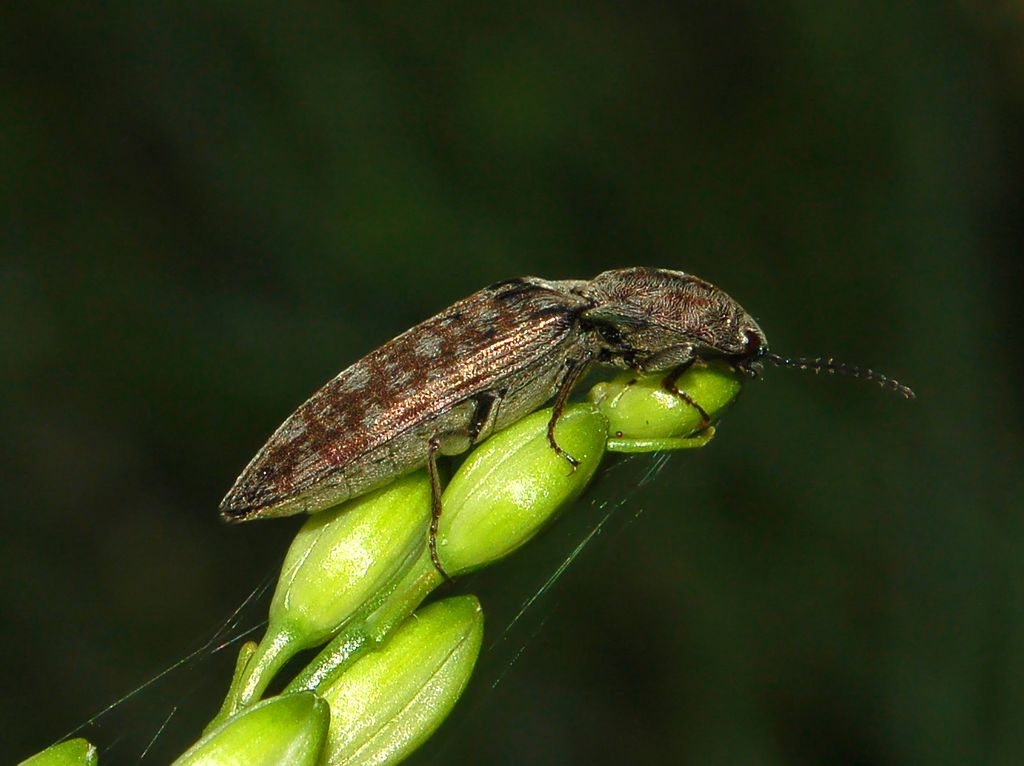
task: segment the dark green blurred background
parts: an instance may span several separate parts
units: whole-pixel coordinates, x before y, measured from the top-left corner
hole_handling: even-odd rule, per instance
[[[692,271],[723,287],[758,318],[779,353],[832,355],[883,369],[917,388],[913,404],[861,383],[773,370],[749,387],[708,450],[674,456],[655,482],[634,490],[653,460],[622,461],[547,535],[506,563],[459,584],[482,597],[495,641],[518,609],[602,515],[596,505],[626,501],[607,528],[552,590],[486,655],[465,701],[416,763],[1013,764],[1024,762],[1024,520],[1016,480],[1021,463],[1022,286],[1024,13],[1017,3],[954,2],[523,4],[415,4],[358,9],[321,2],[177,7],[162,3],[5,4],[0,14],[0,345],[0,477],[3,500],[0,589],[3,630],[0,761],[11,762],[51,742],[198,646],[275,568],[299,519],[227,528],[217,520],[216,503],[266,435],[316,387],[363,353],[481,286],[509,276],[587,277],[610,267],[646,264]],[[200,655],[84,732],[101,747],[101,763],[134,763],[173,712],[143,763],[166,763],[195,736],[225,688],[232,657]],[[241,629],[259,624],[263,603],[242,611]]]

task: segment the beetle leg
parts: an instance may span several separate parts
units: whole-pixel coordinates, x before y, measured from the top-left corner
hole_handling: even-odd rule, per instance
[[[589,366],[592,359],[592,354],[582,358],[566,360],[566,371],[559,385],[552,408],[552,414],[547,427],[547,437],[550,445],[554,451],[571,465],[572,471],[576,471],[580,461],[560,447],[555,436],[555,426],[562,413],[574,386]]]
[[[500,404],[506,395],[507,390],[485,392],[474,397],[475,407],[469,424],[466,430],[471,445],[475,445],[482,439],[487,437],[494,429]]]
[[[438,438],[434,437],[429,440],[428,463],[428,472],[431,484],[432,515],[430,525],[428,545],[432,562],[437,571],[441,574],[445,581],[449,583],[453,581],[440,562],[437,550],[437,536],[439,523],[442,510],[440,478],[437,465],[437,454],[440,448]]]
[[[671,370],[677,367],[686,366],[696,360],[697,355],[693,343],[687,342],[680,344],[668,346],[646,356],[642,357],[634,355],[633,360],[639,368],[648,371],[654,371]]]
[[[687,362],[674,368],[663,380],[663,387],[667,390],[680,398],[689,405],[697,410],[700,415],[702,420],[701,431],[707,430],[710,425],[711,420],[706,410],[687,393],[676,386],[679,377],[691,367],[695,360],[692,359]]]

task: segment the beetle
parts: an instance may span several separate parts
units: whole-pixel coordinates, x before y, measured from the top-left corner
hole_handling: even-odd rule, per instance
[[[575,384],[595,363],[664,374],[663,385],[699,411],[705,428],[710,420],[701,406],[675,385],[680,375],[696,361],[721,357],[748,375],[757,375],[764,363],[838,373],[869,379],[912,398],[912,390],[876,372],[823,359],[788,359],[769,352],[765,334],[754,319],[729,295],[700,278],[679,271],[635,267],[607,271],[590,280],[550,281],[534,277],[515,278],[490,285],[384,344],[337,375],[288,417],[244,469],[219,506],[224,519],[238,521],[316,512],[375,489],[426,464],[431,478],[433,512],[428,545],[435,568],[445,574],[437,554],[436,537],[441,508],[437,455],[457,455],[554,398],[546,435],[553,450],[575,468],[576,460],[558,445],[554,428]]]

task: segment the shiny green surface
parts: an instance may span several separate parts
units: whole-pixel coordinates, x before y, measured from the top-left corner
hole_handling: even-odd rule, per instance
[[[588,393],[588,397],[608,420],[609,440],[606,447],[613,452],[633,452],[637,453],[698,447],[704,446],[715,435],[713,425],[739,394],[744,376],[724,362],[710,365],[696,364],[675,381],[676,394],[665,386],[666,374],[660,373],[642,375],[631,371],[623,372],[606,382],[595,385]],[[680,395],[685,394],[710,417],[709,424],[704,423],[700,410]]]
[[[319,761],[327,733],[330,716],[327,704],[311,692],[303,692],[268,699],[243,712],[207,734],[179,758],[175,760],[173,766],[297,766],[315,766]]]
[[[339,678],[318,690],[331,707],[331,725],[324,755],[324,761],[332,766],[365,766],[397,763],[414,750],[442,723],[468,682],[483,640],[483,615],[476,597],[462,596],[435,603],[418,611],[378,650],[365,654]]]
[[[605,419],[592,406],[580,404],[566,408],[556,426],[555,437],[560,447],[580,463],[575,467],[551,448],[547,434],[551,413],[550,409],[541,410],[503,430],[474,450],[453,477],[442,497],[443,512],[437,534],[440,560],[456,574],[470,571],[503,557],[523,544],[552,519],[553,514],[584,489],[603,457],[607,428]]]
[[[90,743],[83,739],[72,739],[52,746],[34,756],[22,761],[18,766],[96,766],[98,759],[96,748]]]

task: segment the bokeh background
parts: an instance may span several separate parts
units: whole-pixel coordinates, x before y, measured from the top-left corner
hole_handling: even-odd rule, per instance
[[[461,706],[414,763],[1019,764],[1024,758],[1024,517],[1018,483],[1021,455],[1024,11],[1018,2],[837,2],[342,4],[5,3],[0,13],[0,498],[0,618],[3,622],[0,761],[13,762],[57,739],[194,650],[196,655],[83,730],[110,763],[165,763],[188,744],[219,703],[233,658],[203,646],[233,611],[274,573],[298,519],[227,528],[216,518],[217,501],[267,434],[317,386],[373,347],[485,284],[512,276],[585,277],[621,265],[654,265],[692,271],[722,286],[758,318],[778,352],[829,355],[879,367],[918,389],[912,404],[861,383],[773,369],[747,389],[708,450],[674,456],[650,484],[651,457],[619,462],[550,532],[509,561],[458,584],[483,598],[492,643]],[[566,574],[501,638],[512,617],[599,519],[602,503],[622,506]],[[258,625],[265,599],[243,610],[224,636]]]

